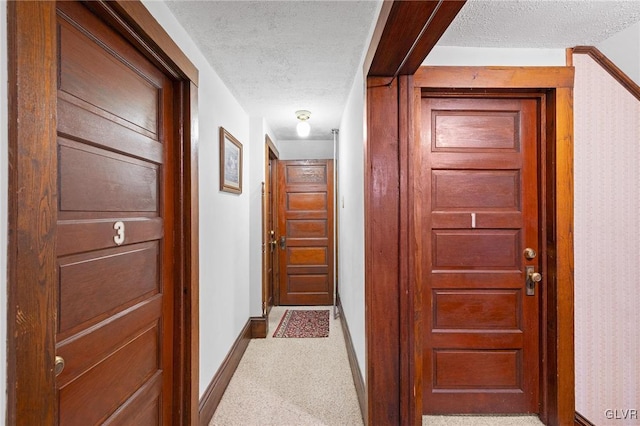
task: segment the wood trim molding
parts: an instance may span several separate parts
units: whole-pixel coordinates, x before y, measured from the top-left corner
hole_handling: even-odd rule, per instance
[[[338,293],[337,298],[337,303],[340,314],[340,321],[346,347],[350,367],[354,383],[362,417],[365,425],[368,424],[367,419],[367,407],[366,388],[364,380],[357,358],[351,335],[341,302],[340,298]]]
[[[631,93],[636,99],[640,100],[640,86],[635,82],[623,71],[617,66],[598,49],[593,46],[577,46],[573,48],[573,54],[587,54],[602,67],[617,81]]]
[[[9,179],[8,228],[7,345],[7,424],[54,424],[56,411],[55,378],[53,370],[55,353],[56,279],[56,211],[57,175],[56,132],[57,96],[56,72],[57,68],[56,2],[7,2],[8,67]]]
[[[459,67],[449,66],[424,66],[419,68],[414,77],[415,87],[450,88],[496,88],[509,86],[514,88],[523,89],[556,88],[573,88],[573,72],[567,72],[567,67],[534,67],[538,80],[531,80],[528,76],[532,68],[520,67],[483,67],[463,66]]]
[[[184,424],[192,424],[198,417],[199,383],[199,185],[198,94],[198,88],[194,81],[183,81],[181,85],[183,89],[182,96],[183,104],[182,121],[188,125],[182,126],[182,158],[185,165],[184,175],[182,176],[181,189],[183,193],[183,206],[185,210],[181,216],[184,221],[183,226],[182,239],[189,242],[185,246],[186,251],[183,255],[185,260],[186,270],[182,271],[182,278],[183,300],[180,304],[181,308],[182,334],[183,341],[180,353],[184,363],[180,369],[182,375],[181,382],[184,388],[182,398],[184,414]]]
[[[264,316],[258,317],[250,317],[251,329],[251,338],[266,338],[268,333],[268,313]]]
[[[208,426],[215,412],[229,383],[239,364],[252,336],[252,321],[250,318],[241,331],[216,373],[207,387],[199,403],[199,426]]]
[[[574,426],[595,426],[595,424],[594,424],[587,419],[578,412],[576,411],[575,413]]]
[[[161,68],[177,71],[173,73],[175,79],[187,79],[198,87],[199,71],[162,27],[155,19],[141,2],[128,0],[116,0],[109,8],[115,11],[124,21],[133,27],[131,42],[148,52],[152,52],[156,63],[160,62]],[[134,34],[144,34],[143,39]]]
[[[400,285],[399,281],[400,261],[399,254],[400,234],[399,141],[398,80],[393,78],[390,83],[388,77],[367,77],[366,107],[367,137],[365,144],[365,304],[366,350],[367,417],[369,425],[401,424],[400,401],[400,352],[402,345],[399,334],[400,328]]]
[[[540,416],[547,424],[555,426],[573,424],[575,415],[575,395],[573,323],[574,319],[573,304],[574,279],[573,272],[573,89],[574,68],[570,67],[539,68],[471,67],[422,67],[415,75],[414,84],[418,90],[461,89],[471,88],[521,90],[527,93],[535,89],[544,94],[546,115],[541,118],[546,121],[546,153],[543,171],[546,170],[547,184],[545,190],[547,206],[546,234],[543,238],[547,243],[547,287],[543,304],[543,357],[546,361],[541,372],[543,382],[541,388],[543,405]],[[416,395],[423,394],[420,388]]]
[[[414,74],[463,6],[467,0],[439,0],[426,2],[394,1],[389,12],[380,38],[376,46],[376,50],[368,70],[368,76],[387,76],[410,75]],[[373,35],[377,35],[381,21],[379,20]],[[388,13],[384,3],[382,12]]]

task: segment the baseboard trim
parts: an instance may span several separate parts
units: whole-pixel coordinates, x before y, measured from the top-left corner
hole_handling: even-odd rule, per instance
[[[351,371],[358,399],[362,417],[365,425],[367,424],[367,408],[366,387],[357,359],[348,325],[343,309],[339,295],[337,295],[337,302],[340,315],[340,320],[346,347]]]
[[[241,331],[238,337],[205,391],[199,403],[199,426],[207,426],[210,422],[235,371],[248,345],[252,335],[252,321],[250,318]]]
[[[251,338],[266,338],[268,333],[268,316],[261,317],[250,317],[251,327]]]
[[[578,412],[576,410],[574,422],[575,426],[596,426]]]

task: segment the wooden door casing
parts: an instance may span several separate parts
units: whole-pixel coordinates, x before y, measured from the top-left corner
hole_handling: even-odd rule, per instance
[[[66,361],[65,369],[56,378],[59,402],[58,421],[60,425],[94,424],[106,422],[158,425],[172,423],[173,355],[174,225],[173,86],[168,78],[124,39],[79,3],[61,2],[58,6],[59,61],[58,124],[58,316],[55,353]]]
[[[539,413],[539,334],[540,290],[533,296],[525,296],[525,265],[540,270],[539,258],[528,260],[522,255],[526,246],[540,252],[538,197],[540,189],[538,179],[538,104],[536,99],[472,98],[461,96],[444,98],[426,97],[421,100],[421,135],[419,146],[423,163],[417,174],[428,189],[421,200],[423,238],[420,240],[425,254],[427,276],[423,291],[424,333],[423,404],[424,414],[491,413]]]
[[[278,216],[279,300],[279,305],[331,305],[333,301],[333,160],[297,160],[295,161],[278,161]],[[280,243],[284,237],[284,246]]]
[[[9,213],[8,281],[7,420],[10,424],[55,424],[58,410],[54,371],[57,312],[56,306],[58,273],[56,264],[58,187],[57,170],[57,129],[58,37],[56,13],[57,2],[10,2],[7,6],[8,23],[9,101]],[[197,97],[198,71],[139,0],[138,1],[88,2],[84,4],[137,47],[140,51],[173,78],[176,126],[174,130],[176,149],[172,154],[181,171],[174,182],[176,199],[181,200],[176,219],[177,224],[173,260],[176,266],[176,281],[183,290],[176,293],[175,320],[179,327],[174,339],[177,371],[174,375],[174,396],[172,416],[175,424],[192,424],[192,419],[198,419],[198,283],[197,134]]]
[[[265,262],[264,274],[263,299],[263,310],[267,316],[273,306],[279,304],[277,288],[278,288],[278,253],[279,255],[278,247],[275,241],[277,237],[277,175],[278,151],[270,138],[266,135],[265,140],[265,172],[264,217],[264,229],[263,231],[265,244],[264,248],[265,252],[264,262]]]

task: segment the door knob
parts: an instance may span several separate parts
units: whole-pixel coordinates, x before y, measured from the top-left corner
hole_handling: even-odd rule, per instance
[[[531,296],[535,295],[535,284],[542,280],[542,276],[540,273],[536,272],[534,266],[526,266],[525,273],[526,271],[526,295]]]
[[[528,260],[530,260],[534,259],[537,255],[536,251],[534,249],[530,248],[526,248],[523,253],[525,258]]]
[[[64,370],[65,364],[65,363],[64,359],[60,356],[56,356],[55,359],[54,367],[55,375],[57,376]]]

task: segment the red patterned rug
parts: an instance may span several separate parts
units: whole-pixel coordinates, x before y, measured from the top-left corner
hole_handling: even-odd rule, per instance
[[[273,335],[276,338],[311,338],[328,337],[329,333],[329,310],[287,310]]]

